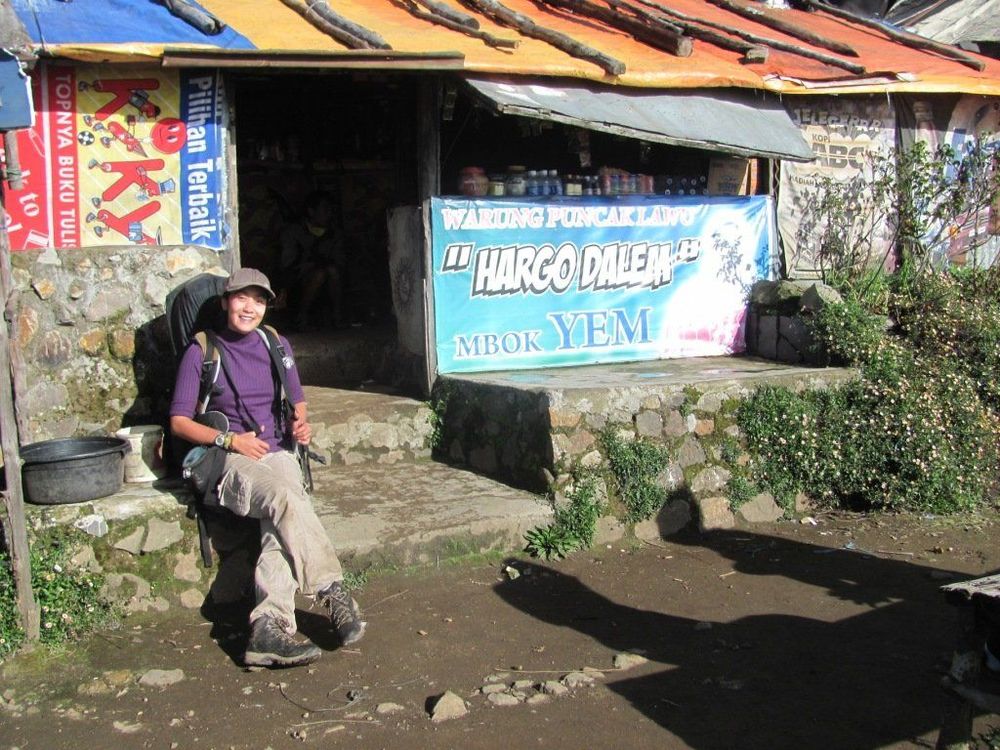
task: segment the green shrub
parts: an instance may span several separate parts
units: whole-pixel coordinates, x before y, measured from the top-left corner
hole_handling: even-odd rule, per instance
[[[555,510],[553,522],[549,525],[533,529],[524,534],[527,544],[525,551],[535,556],[547,559],[560,558],[577,549],[585,549],[592,545],[597,523],[604,509],[597,495],[597,480],[593,475],[587,474],[578,478],[567,495],[568,502]]]
[[[992,374],[1000,360],[1000,324],[986,318],[998,311],[995,302],[968,293],[970,288],[994,289],[983,277],[993,272],[974,272],[959,277],[949,273],[911,279],[894,291],[891,303],[900,323],[895,331],[887,331],[882,317],[867,313],[854,301],[825,308],[812,323],[813,336],[836,358],[859,369],[860,378],[838,388],[797,392],[771,387],[760,388],[739,409],[738,420],[753,456],[753,479],[781,500],[800,490],[832,502],[862,507],[950,512],[972,508],[988,494],[997,471],[998,397]]]
[[[102,600],[98,594],[105,580],[102,575],[74,568],[69,560],[81,542],[88,538],[77,530],[60,527],[48,530],[30,540],[30,562],[32,586],[40,608],[40,641],[47,645],[56,645],[74,640],[87,633],[112,621],[116,615],[113,605]],[[13,652],[23,641],[25,637],[17,610],[16,592],[11,559],[6,553],[0,551],[0,659]]]
[[[634,523],[649,519],[662,507],[667,498],[666,490],[656,484],[656,479],[666,466],[669,456],[667,449],[661,444],[641,438],[630,441],[624,440],[614,429],[607,429],[600,436],[617,489],[618,497],[624,507],[623,522]]]

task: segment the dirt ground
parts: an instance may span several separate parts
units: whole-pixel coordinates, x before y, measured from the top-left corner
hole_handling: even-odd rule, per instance
[[[686,533],[656,544],[612,545],[549,563],[517,557],[498,563],[466,563],[374,576],[357,595],[369,621],[368,636],[355,647],[328,651],[318,663],[299,669],[246,671],[238,663],[245,633],[240,612],[172,611],[93,638],[58,659],[18,658],[3,666],[0,684],[0,748],[55,750],[62,748],[415,748],[602,747],[667,748],[893,748],[934,747],[943,697],[938,684],[957,634],[957,616],[937,589],[945,582],[989,574],[1000,568],[1000,515],[954,518],[817,515],[818,526],[789,522],[705,535]],[[492,674],[505,682],[554,680],[586,666],[600,671],[593,685],[511,706],[494,706],[480,690]],[[466,699],[468,715],[440,723],[431,722],[427,708],[448,689]],[[184,680],[166,687],[143,687],[136,680],[150,669],[183,670]],[[326,648],[332,647],[318,613],[301,612],[300,629]],[[630,650],[649,660],[630,669],[614,670],[613,657]],[[979,716],[976,731],[983,732],[1000,718]],[[522,573],[513,579],[502,571],[507,563]]]

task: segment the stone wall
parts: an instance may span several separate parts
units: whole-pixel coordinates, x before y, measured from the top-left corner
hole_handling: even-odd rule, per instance
[[[734,519],[725,495],[734,462],[746,462],[735,415],[739,402],[763,382],[797,389],[825,387],[855,377],[854,371],[841,368],[776,368],[775,372],[748,378],[610,388],[577,388],[522,390],[462,379],[441,378],[433,402],[439,424],[438,456],[536,492],[552,492],[557,498],[579,470],[596,470],[603,478],[605,494],[613,496],[606,453],[600,438],[602,431],[613,430],[625,440],[648,439],[666,446],[670,458],[655,481],[669,493],[663,516],[679,527],[694,515],[703,529],[731,525]],[[760,497],[740,510],[746,520],[762,520],[761,515],[782,514],[770,497]]]
[[[173,361],[164,314],[165,297],[170,290],[192,276],[207,270],[223,273],[222,256],[213,251],[192,247],[164,248],[115,247],[13,253],[12,337],[23,362],[23,382],[18,383],[17,408],[25,442],[82,435],[108,434],[124,425],[164,423],[173,382]]]

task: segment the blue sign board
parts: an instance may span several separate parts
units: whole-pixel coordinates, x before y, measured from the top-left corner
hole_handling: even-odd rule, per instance
[[[757,280],[775,277],[774,209],[769,196],[673,197],[639,196],[470,199],[436,198],[431,201],[433,281],[438,372],[445,373],[517,369],[735,353],[744,349],[744,323],[750,286]]]
[[[0,131],[5,131],[29,128],[34,124],[34,117],[29,79],[16,57],[7,51],[0,49]]]

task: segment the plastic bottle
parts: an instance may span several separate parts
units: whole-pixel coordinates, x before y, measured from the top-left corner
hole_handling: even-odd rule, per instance
[[[526,182],[526,195],[534,197],[539,195],[539,184],[538,175],[536,170],[528,170]]]
[[[550,169],[548,174],[550,194],[553,195],[562,195],[564,191],[563,190],[562,182],[556,169]]]

